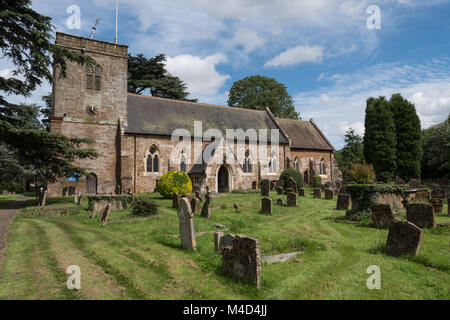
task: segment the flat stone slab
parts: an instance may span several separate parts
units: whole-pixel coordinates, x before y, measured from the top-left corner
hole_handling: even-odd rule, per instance
[[[283,262],[294,259],[297,255],[303,253],[303,251],[298,251],[300,252],[294,252],[282,254],[267,256],[263,256],[262,258],[262,262],[265,263],[270,264],[278,262]]]

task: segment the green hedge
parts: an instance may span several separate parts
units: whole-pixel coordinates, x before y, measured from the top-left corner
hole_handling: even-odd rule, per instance
[[[313,176],[312,179],[312,187],[315,188],[319,188],[321,186],[322,182],[322,180],[320,176]]]
[[[284,170],[280,176],[280,180],[283,180],[285,185],[289,179],[289,178],[293,178],[297,185],[297,189],[299,189],[303,188],[304,184],[303,178],[301,173],[298,171],[294,169],[291,168],[289,169]]]
[[[132,204],[132,215],[134,216],[138,216],[142,217],[156,215],[158,214],[158,207],[152,199],[148,197],[138,197],[140,198],[135,198]]]
[[[358,209],[354,210],[352,209],[347,211],[346,214],[347,219],[359,221],[360,220],[370,217],[371,215],[370,207],[378,202],[378,200],[381,194],[386,194],[395,193],[400,195],[408,188],[404,186],[391,185],[385,184],[380,185],[370,184],[353,184],[346,187],[348,193],[350,194],[352,202],[358,202]]]
[[[92,210],[94,206],[94,202],[103,200],[112,203],[112,202],[116,202],[116,206],[118,201],[120,201],[124,209],[128,208],[131,203],[133,199],[131,195],[125,194],[127,195],[113,195],[107,196],[109,195],[95,196],[87,196],[88,200],[88,211]]]
[[[188,194],[192,193],[192,183],[189,177],[186,173],[179,171],[168,171],[162,175],[158,182],[158,191],[164,198],[169,199],[173,198],[174,193],[177,192],[180,196],[184,194]]]

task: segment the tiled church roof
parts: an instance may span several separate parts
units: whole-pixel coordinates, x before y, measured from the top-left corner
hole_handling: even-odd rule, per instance
[[[282,130],[286,133],[291,141],[291,148],[296,149],[304,149],[321,150],[334,151],[334,147],[332,145],[325,136],[315,124],[312,120],[308,121],[288,119],[277,118],[276,120],[280,126]]]
[[[245,131],[249,129],[268,129],[268,139],[270,142],[270,129],[277,129],[277,126],[269,116],[266,111],[253,110],[238,108],[197,103],[132,94],[128,94],[128,108],[127,125],[125,133],[138,134],[147,134],[167,136],[171,136],[173,131],[180,128],[189,130],[192,135],[194,134],[194,121],[202,121],[203,132],[209,129],[219,129],[225,138],[227,129],[242,129]],[[288,144],[288,142],[281,133],[279,137],[280,144]]]

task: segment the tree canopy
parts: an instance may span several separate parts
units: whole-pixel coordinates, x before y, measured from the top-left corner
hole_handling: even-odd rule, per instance
[[[179,78],[172,75],[167,71],[165,65],[166,57],[163,53],[151,58],[146,58],[143,54],[138,54],[135,56],[129,54],[128,59],[128,92],[138,94],[142,94],[145,90],[149,90],[151,95],[157,97],[175,99],[179,100],[198,101],[195,99],[187,99],[190,93],[186,91],[187,88],[184,82]]]
[[[422,171],[422,176],[426,178],[450,178],[450,113],[448,118],[443,122],[423,130],[422,134],[423,136],[423,148]]]
[[[335,152],[335,156],[336,160],[341,171],[346,179],[348,178],[349,171],[353,163],[354,164],[362,164],[364,160],[363,147],[363,138],[355,133],[354,129],[350,128],[346,131],[344,139],[346,145],[340,150]]]
[[[238,81],[234,82],[229,92],[228,99],[228,104],[229,106],[260,110],[264,110],[267,108],[277,117],[283,118],[300,119],[299,113],[295,111],[295,109],[292,98],[287,91],[287,87],[273,78],[257,75],[251,76]]]

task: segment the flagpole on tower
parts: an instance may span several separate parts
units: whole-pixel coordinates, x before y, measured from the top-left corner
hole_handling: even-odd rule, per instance
[[[118,0],[116,0],[116,18],[115,33],[115,42],[117,45],[117,41],[118,25]]]

